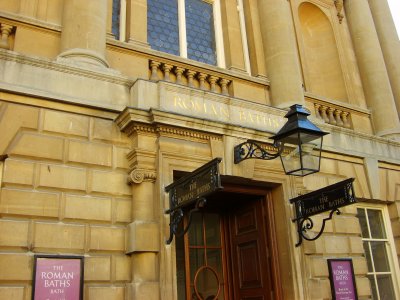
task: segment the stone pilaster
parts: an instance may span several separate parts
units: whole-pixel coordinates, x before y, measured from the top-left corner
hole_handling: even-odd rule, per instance
[[[128,224],[127,245],[127,254],[131,256],[132,270],[132,282],[128,284],[127,299],[147,299],[156,300],[160,299],[159,268],[159,263],[158,259],[160,248],[160,230],[157,213],[158,197],[156,191],[156,181],[157,177],[156,168],[156,144],[157,136],[155,130],[152,126],[136,123],[131,119],[127,122],[127,126],[123,131],[132,139],[132,150],[127,156],[130,168],[130,172],[128,176],[128,182],[131,186],[132,190],[132,223]]]
[[[127,0],[127,16],[126,21],[127,19],[126,31],[127,35],[126,36],[126,42],[135,44],[147,47],[149,47],[147,40],[147,0]]]
[[[148,222],[153,222],[155,218],[154,215],[154,197],[153,193],[154,187],[154,183],[156,179],[156,174],[154,170],[138,169],[134,169],[130,174],[128,180],[131,184],[134,197],[132,208],[132,214],[133,220],[136,220]]]
[[[293,104],[304,104],[304,95],[302,87],[302,79],[298,57],[293,23],[289,1],[275,0],[259,0],[258,4],[261,23],[261,31],[268,79],[272,82],[270,86],[272,105],[279,107],[288,107]]]
[[[239,15],[237,9],[237,0],[225,0],[221,2],[221,10],[222,18],[227,27],[224,28],[225,46],[224,44],[225,51],[225,55],[226,65],[227,69],[234,70],[240,72],[245,72],[245,65],[244,58],[241,35],[240,30],[240,24]]]
[[[387,1],[383,0],[369,0],[369,3],[379,40],[383,54],[395,102],[399,116],[400,114],[400,42]]]
[[[160,249],[160,237],[159,226],[155,219],[155,211],[154,207],[155,199],[154,195],[156,175],[155,170],[136,168],[129,174],[128,181],[132,186],[132,218],[133,222],[128,225],[127,254],[131,254],[132,264],[132,281],[129,288],[130,299],[159,299],[158,262],[157,255]]]
[[[356,1],[345,1],[345,11],[361,75],[364,90],[368,106],[372,112],[372,121],[376,135],[384,137],[396,139],[400,138],[400,125],[385,63],[369,5],[367,0],[360,0]]]
[[[62,61],[65,59],[79,65],[85,66],[108,67],[105,57],[106,42],[107,12],[107,0],[87,0],[83,1],[77,0],[64,1],[62,22],[61,39],[61,52],[58,59]]]

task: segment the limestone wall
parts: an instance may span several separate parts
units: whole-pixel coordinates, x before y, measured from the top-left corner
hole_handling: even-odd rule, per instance
[[[125,283],[131,280],[131,264],[129,256],[125,255],[127,229],[125,225],[131,221],[131,189],[127,182],[127,162],[126,155],[129,149],[129,141],[116,127],[112,120],[92,115],[76,113],[55,109],[31,106],[1,101],[0,108],[1,119],[0,124],[2,154],[7,152],[8,156],[3,162],[0,201],[0,299],[30,299],[33,270],[33,255],[41,253],[85,255],[85,294],[88,299],[125,299]]]

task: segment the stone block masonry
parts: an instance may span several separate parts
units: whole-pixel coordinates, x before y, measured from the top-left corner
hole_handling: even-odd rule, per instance
[[[131,223],[131,187],[127,184],[128,166],[126,155],[130,150],[130,142],[119,130],[111,119],[103,119],[87,115],[64,111],[29,106],[0,101],[1,118],[0,127],[2,134],[0,141],[1,154],[9,155],[3,163],[0,194],[0,299],[26,300],[30,298],[33,270],[33,254],[52,254],[85,255],[85,296],[89,299],[124,299],[126,292],[124,285],[131,281],[132,265],[130,257],[126,255],[127,224]]]

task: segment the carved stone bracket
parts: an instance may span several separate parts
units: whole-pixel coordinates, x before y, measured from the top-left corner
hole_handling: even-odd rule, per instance
[[[135,169],[129,174],[128,179],[128,183],[131,184],[136,183],[134,184],[139,184],[143,182],[155,182],[157,176],[155,170],[139,169]]]

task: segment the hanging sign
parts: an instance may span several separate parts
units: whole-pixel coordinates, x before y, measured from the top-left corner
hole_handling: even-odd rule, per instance
[[[317,240],[324,231],[326,221],[330,220],[335,212],[340,215],[340,212],[338,208],[352,204],[356,202],[356,198],[354,193],[353,184],[354,178],[350,178],[345,180],[318,190],[300,196],[290,200],[290,203],[294,203],[296,218],[291,221],[298,223],[297,224],[297,229],[299,237],[299,240],[296,247],[301,244],[303,238],[309,241]],[[305,233],[313,228],[314,224],[310,217],[330,210],[329,216],[323,219],[322,225],[320,230],[314,237],[310,237]]]
[[[54,256],[36,255],[34,262],[33,287],[32,290],[32,300],[83,300],[83,257],[75,256]]]
[[[169,185],[164,190],[169,193],[170,203],[170,210],[175,208],[189,205],[198,199],[214,192],[222,188],[221,184],[218,164],[221,162],[222,158],[216,158],[199,168]]]
[[[329,278],[330,280],[332,295],[332,300],[354,300],[358,299],[353,266],[351,259],[328,259]]]
[[[301,196],[295,198],[290,200],[290,203],[295,203],[296,215],[297,218],[305,218],[328,211],[334,210],[340,207],[346,206],[352,204],[356,202],[352,184],[355,178],[351,178],[326,187]]]
[[[172,242],[173,236],[178,234],[178,228],[184,216],[184,208],[190,206],[195,203],[195,207],[190,209],[189,216],[188,226],[183,230],[181,234],[186,233],[190,225],[192,213],[205,205],[206,201],[205,197],[222,188],[219,170],[219,163],[223,160],[220,158],[216,158],[176,181],[166,187],[165,191],[169,193],[169,202],[170,208],[165,213],[170,215],[170,236],[166,243],[169,244]]]

